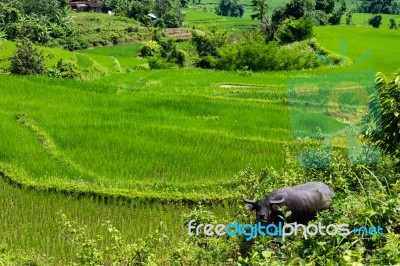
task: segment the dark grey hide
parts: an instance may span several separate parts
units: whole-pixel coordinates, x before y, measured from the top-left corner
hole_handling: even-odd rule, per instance
[[[279,217],[283,214],[279,210],[279,206],[286,206],[291,212],[291,216],[286,219],[287,222],[296,222],[302,224],[306,224],[315,218],[318,211],[328,209],[330,206],[330,200],[334,195],[332,189],[322,182],[311,182],[290,187],[286,187],[275,190],[263,199],[257,200],[249,200],[244,197],[243,198],[246,203],[246,209],[251,210],[255,210],[257,214],[257,218],[262,221],[268,223],[277,223],[283,220]]]

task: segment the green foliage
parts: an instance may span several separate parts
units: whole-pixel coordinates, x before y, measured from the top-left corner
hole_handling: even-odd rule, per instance
[[[226,44],[230,36],[230,34],[226,31],[214,26],[208,31],[201,32],[193,31],[192,36],[191,42],[199,55],[201,57],[210,55],[211,56],[218,56],[218,49]]]
[[[42,19],[25,19],[20,22],[20,23],[15,26],[17,26],[16,31],[17,36],[10,36],[11,38],[15,37],[20,38],[26,38],[37,44],[46,44],[50,39],[50,34],[47,28],[46,22]]]
[[[352,21],[353,13],[350,11],[349,10],[346,14],[346,25],[350,25]]]
[[[313,33],[313,24],[311,20],[306,18],[301,18],[297,20],[290,18],[283,21],[276,34],[276,38],[278,39],[280,43],[285,44],[303,40],[311,38]]]
[[[38,50],[29,39],[24,39],[16,43],[16,49],[10,59],[10,72],[14,74],[23,75],[40,75],[45,73],[46,69],[45,64],[45,60],[44,55],[42,50]]]
[[[250,36],[245,35],[242,41],[238,41],[233,44],[229,44],[224,46],[218,50],[218,56],[214,57],[210,56],[202,57],[198,64],[200,67],[204,66],[207,68],[215,68],[227,70],[248,70],[252,71],[269,70],[283,70],[302,69],[315,68],[319,67],[323,63],[319,59],[319,54],[321,50],[317,44],[313,41],[309,41],[297,42],[290,45],[280,47],[276,42],[270,42],[266,45],[261,37],[251,40]],[[332,55],[327,51],[325,56],[331,59]],[[340,62],[340,60],[331,63],[336,64]]]
[[[132,2],[129,9],[128,10],[126,15],[137,20],[144,17],[145,16],[150,13],[151,9],[151,5],[147,5],[146,3],[142,3],[141,1],[132,1]],[[124,12],[126,11],[124,10],[123,10]]]
[[[266,17],[269,7],[265,0],[253,0],[251,1],[251,5],[252,7],[254,12],[257,12],[253,14],[251,16],[252,19],[256,19],[260,21],[262,23],[265,21]]]
[[[378,126],[378,130],[370,131],[365,131],[365,138],[381,149],[385,153],[393,156],[393,158],[399,158],[400,152],[400,107],[400,97],[399,99],[400,91],[400,76],[397,72],[391,80],[381,73],[378,73],[376,79],[376,88],[378,95],[378,99],[372,98],[370,104],[373,108],[371,110],[375,124]]]
[[[399,189],[397,180],[398,172],[394,171],[394,164],[388,160],[371,170],[362,165],[350,165],[345,162],[338,152],[334,152],[334,160],[330,169],[312,169],[298,168],[291,159],[291,155],[286,156],[289,160],[284,171],[278,173],[272,169],[267,169],[257,173],[247,170],[240,180],[250,184],[239,186],[243,192],[247,190],[252,198],[260,198],[269,193],[272,188],[281,187],[315,180],[322,181],[331,186],[335,192],[332,208],[326,211],[320,212],[317,219],[312,223],[325,225],[346,223],[353,227],[379,225],[385,229],[384,237],[375,237],[352,234],[345,237],[337,236],[325,236],[319,235],[304,237],[299,234],[283,241],[270,237],[260,237],[256,239],[247,253],[238,258],[238,265],[295,265],[300,264],[329,265],[353,263],[363,264],[376,263],[395,264],[399,262],[399,250],[400,244],[398,236],[394,231],[399,232],[399,208],[394,207],[400,200],[398,193]],[[252,219],[246,222],[253,223]]]
[[[395,19],[391,18],[389,20],[390,24],[389,28],[392,29],[398,29],[398,27],[396,23]]]
[[[149,40],[151,41],[144,42],[144,43],[140,51],[141,56],[145,57],[150,56],[155,56],[160,55],[161,51],[161,46],[155,41]]]
[[[187,7],[190,2],[190,0],[180,0],[180,7],[184,8]]]
[[[150,69],[166,69],[174,67],[174,64],[170,63],[164,58],[160,57],[151,56],[147,58],[147,59]]]
[[[165,14],[158,20],[161,20],[162,21],[164,26],[162,27],[171,28],[176,28],[181,27],[182,24],[184,20],[184,16],[181,12],[179,8],[175,7]]]
[[[73,22],[66,8],[66,1],[62,0],[53,0],[49,1],[37,0],[32,1],[9,1],[7,4],[1,3],[0,11],[0,15],[3,19],[0,20],[0,24],[5,30],[8,39],[13,40],[20,38],[27,38],[38,44],[48,44],[52,41],[57,43],[60,40],[73,35],[75,30]]]
[[[328,21],[331,25],[339,25],[341,21],[341,18],[345,13],[347,9],[346,2],[345,0],[340,0],[341,4],[340,8],[334,11],[329,18]]]
[[[69,60],[65,62],[61,59],[57,62],[56,69],[51,72],[52,74],[49,73],[49,76],[56,77],[66,78],[71,79],[77,79],[81,78],[81,75],[78,69],[76,62]]]
[[[368,20],[368,24],[374,27],[375,28],[379,28],[382,23],[382,16],[380,15],[376,15],[374,16]]]
[[[335,5],[335,1],[333,0],[317,0],[315,5],[315,9],[318,10],[320,10],[326,13],[326,14],[330,14],[334,9]]]
[[[219,4],[216,7],[216,14],[223,16],[240,17],[242,17],[244,13],[244,6],[237,0],[220,0]]]
[[[172,38],[164,38],[157,35],[155,37],[156,41],[151,41],[145,42],[143,46],[140,51],[141,55],[147,58],[150,68],[155,69],[159,69],[172,68],[175,64],[180,67],[184,67],[187,61],[188,56],[187,52],[182,49],[178,48],[176,41]]]
[[[104,236],[98,236],[94,238],[89,235],[86,228],[73,221],[69,221],[65,214],[61,214],[61,224],[65,229],[65,235],[71,244],[78,247],[77,262],[81,265],[152,265],[156,264],[153,262],[154,252],[159,242],[162,241],[162,236],[159,235],[157,230],[155,237],[150,235],[145,239],[141,239],[133,244],[128,244],[118,229],[117,229],[108,221],[103,225],[108,233],[105,237],[110,238],[110,243],[105,247],[101,245]]]
[[[385,0],[381,1],[375,0],[363,0],[358,2],[358,12],[365,13],[371,13],[376,14],[380,13],[387,14],[399,14],[400,12],[400,8],[399,3],[395,0]]]

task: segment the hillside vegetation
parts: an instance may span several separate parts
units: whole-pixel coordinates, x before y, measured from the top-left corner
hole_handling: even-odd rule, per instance
[[[317,265],[396,265],[400,264],[399,101],[400,33],[395,5],[388,0],[379,9],[385,15],[358,13],[358,5],[352,1],[318,0],[262,1],[242,0],[244,11],[243,17],[225,17],[216,15],[217,0],[186,1],[104,0],[117,15],[69,12],[64,0],[14,0],[0,4],[0,96],[0,265],[214,265],[218,266]],[[255,213],[245,210],[242,198],[259,199],[278,188],[310,181],[324,182],[335,191],[331,209],[319,213],[314,224],[348,224],[353,228],[379,226],[384,228],[384,235],[369,234],[293,236],[287,238],[267,236],[246,240],[246,231],[240,236],[189,236],[188,225],[192,219],[197,224],[257,223]],[[376,29],[369,25],[373,16],[382,22]],[[159,20],[151,22],[148,12],[154,12]],[[283,210],[284,219],[291,214]]]

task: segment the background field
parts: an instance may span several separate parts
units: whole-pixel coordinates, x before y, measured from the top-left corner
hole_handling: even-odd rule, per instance
[[[307,71],[246,73],[191,69],[154,70],[150,71],[136,70],[131,73],[116,74],[92,81],[77,81],[36,77],[0,76],[0,170],[11,178],[32,187],[62,189],[74,192],[87,191],[105,192],[138,199],[139,204],[106,203],[104,198],[78,198],[73,194],[66,197],[60,193],[45,193],[33,190],[16,188],[5,182],[0,182],[0,204],[2,211],[0,215],[0,243],[7,243],[11,248],[29,250],[34,247],[38,252],[54,258],[62,266],[77,252],[68,246],[57,223],[59,219],[58,211],[62,211],[71,218],[88,225],[92,233],[102,233],[99,224],[108,219],[131,241],[144,236],[163,220],[170,233],[172,243],[186,232],[181,223],[181,215],[189,212],[191,206],[175,203],[186,200],[217,200],[229,197],[237,185],[233,177],[250,164],[257,170],[266,166],[283,167],[285,160],[282,147],[287,144],[294,150],[300,148],[292,143],[292,132],[286,85],[289,79],[312,77],[370,69],[390,75],[400,67],[399,47],[400,31],[389,30],[383,26],[379,29],[355,26],[315,27],[316,37],[323,46],[339,54],[344,54],[357,63],[353,66],[333,67]],[[122,68],[133,68],[146,62],[136,57],[141,44],[127,44],[79,51],[74,53],[46,48],[45,52],[57,55],[46,63],[53,66],[59,58],[70,59],[76,57],[79,67],[90,68],[95,63],[106,69],[114,68],[116,59]],[[249,19],[222,18],[215,15],[198,11],[186,10],[188,23],[216,23],[227,28],[245,29],[255,23]],[[309,115],[327,124],[320,126],[324,134],[346,126],[327,116],[322,110]],[[1,52],[4,57],[11,55],[14,43],[2,42],[5,48]],[[354,14],[354,23],[362,25],[369,15]],[[217,214],[225,217],[229,215],[229,208],[216,207]],[[165,204],[144,203],[139,200],[173,200]]]

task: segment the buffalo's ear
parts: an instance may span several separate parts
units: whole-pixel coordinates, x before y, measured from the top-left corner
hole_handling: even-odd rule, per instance
[[[252,204],[246,204],[245,207],[246,210],[253,211],[254,209],[254,205]]]

